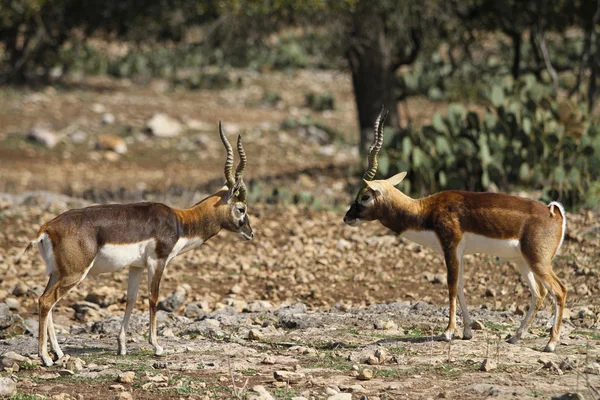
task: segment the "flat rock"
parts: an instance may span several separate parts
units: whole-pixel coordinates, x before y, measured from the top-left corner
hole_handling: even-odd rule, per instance
[[[277,381],[284,382],[293,383],[297,383],[303,380],[306,376],[304,373],[295,372],[291,371],[286,371],[280,370],[282,371],[275,371],[274,373],[274,377]]]
[[[352,400],[352,394],[350,393],[338,393],[327,397],[327,400]]]
[[[5,368],[9,368],[16,364],[20,367],[22,367],[26,364],[30,364],[34,362],[29,358],[12,351],[8,351],[2,355],[1,361],[1,365]]]

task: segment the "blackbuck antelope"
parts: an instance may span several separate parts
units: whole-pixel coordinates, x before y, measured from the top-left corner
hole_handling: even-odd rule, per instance
[[[369,150],[368,168],[363,177],[363,186],[344,217],[344,222],[351,226],[358,226],[361,222],[378,220],[381,224],[412,241],[431,248],[444,256],[447,269],[447,281],[449,292],[449,323],[442,336],[444,340],[451,340],[456,327],[456,298],[458,294],[463,320],[463,340],[472,338],[471,324],[464,293],[463,270],[462,258],[465,254],[486,253],[517,264],[520,272],[529,286],[532,297],[530,307],[510,343],[516,343],[528,329],[536,313],[542,305],[548,290],[553,295],[555,306],[554,319],[550,339],[544,351],[554,352],[559,337],[567,290],[553,271],[551,261],[563,243],[566,226],[566,216],[563,206],[557,202],[551,202],[548,206],[528,199],[502,194],[459,191],[445,191],[419,199],[413,199],[395,188],[407,175],[403,172],[385,180],[373,180],[377,170],[377,156],[383,141],[383,127],[387,114],[383,108],[375,123],[375,138]]]
[[[237,233],[245,240],[252,240],[253,233],[247,212],[246,188],[241,177],[247,163],[240,135],[237,145],[240,160],[234,176],[233,171],[233,150],[219,122],[220,137],[227,151],[225,169],[226,186],[188,209],[177,209],[158,203],[144,203],[100,205],[67,211],[46,223],[39,229],[37,238],[30,243],[26,250],[37,244],[45,265],[49,281],[39,301],[39,354],[46,366],[54,364],[47,350],[47,332],[53,351],[58,359],[64,355],[59,346],[53,324],[52,311],[55,304],[87,276],[113,272],[129,267],[126,309],[118,338],[118,355],[126,355],[126,334],[129,318],[136,301],[138,289],[144,268],[148,273],[149,307],[150,320],[149,329],[149,342],[154,348],[155,355],[161,355],[164,349],[158,344],[156,315],[160,284],[164,270],[174,257],[198,247],[223,229]]]

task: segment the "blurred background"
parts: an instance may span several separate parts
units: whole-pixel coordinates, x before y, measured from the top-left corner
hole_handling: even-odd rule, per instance
[[[569,207],[599,205],[600,145],[597,99],[600,59],[597,30],[600,9],[597,1],[530,2],[485,0],[412,2],[408,1],[231,1],[86,1],[2,0],[0,4],[1,77],[0,108],[0,191],[13,193],[46,189],[95,201],[176,200],[187,193],[181,205],[195,200],[193,192],[208,192],[222,181],[219,165],[224,156],[217,135],[217,120],[222,119],[229,134],[243,133],[250,158],[250,201],[290,202],[328,208],[345,206],[362,167],[358,154],[370,144],[373,122],[382,105],[391,110],[379,170],[381,177],[406,169],[411,174],[402,188],[418,196],[444,189],[531,191],[533,198],[562,201]]]

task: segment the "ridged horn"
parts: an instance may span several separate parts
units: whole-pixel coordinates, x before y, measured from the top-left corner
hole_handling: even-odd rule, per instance
[[[247,163],[247,158],[245,152],[243,148],[242,139],[241,135],[238,135],[237,148],[240,160],[237,166],[235,174],[235,180],[240,182],[240,188],[238,194],[238,200],[244,202],[246,201],[247,191],[246,185],[243,181],[243,173],[246,167]]]
[[[234,156],[232,147],[230,143],[226,137],[223,130],[221,121],[219,121],[219,132],[221,140],[227,152],[227,155],[225,164],[224,171],[226,182],[227,187],[230,189],[234,186],[235,182],[233,174],[233,166]]]
[[[382,146],[383,140],[383,129],[385,121],[387,117],[388,112],[383,105],[382,108],[378,116],[375,121],[374,128],[374,140],[369,148],[368,163],[368,167],[366,171],[363,176],[363,179],[368,181],[372,180],[375,176],[377,171],[378,162],[377,157],[380,150]]]

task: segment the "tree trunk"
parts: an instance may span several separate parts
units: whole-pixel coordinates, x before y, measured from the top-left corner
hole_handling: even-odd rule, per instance
[[[520,74],[521,51],[522,43],[522,37],[521,32],[516,32],[516,31],[510,34],[513,44],[513,56],[512,71],[512,75],[514,79],[518,79]]]
[[[390,48],[385,36],[384,23],[381,17],[372,12],[372,6],[366,5],[356,12],[353,17],[349,40],[349,46],[346,54],[351,70],[354,93],[360,129],[360,140],[359,149],[361,154],[365,154],[373,138],[373,126],[383,104],[389,111],[386,126],[399,129],[399,113],[397,105],[396,82],[394,69],[391,63]]]

